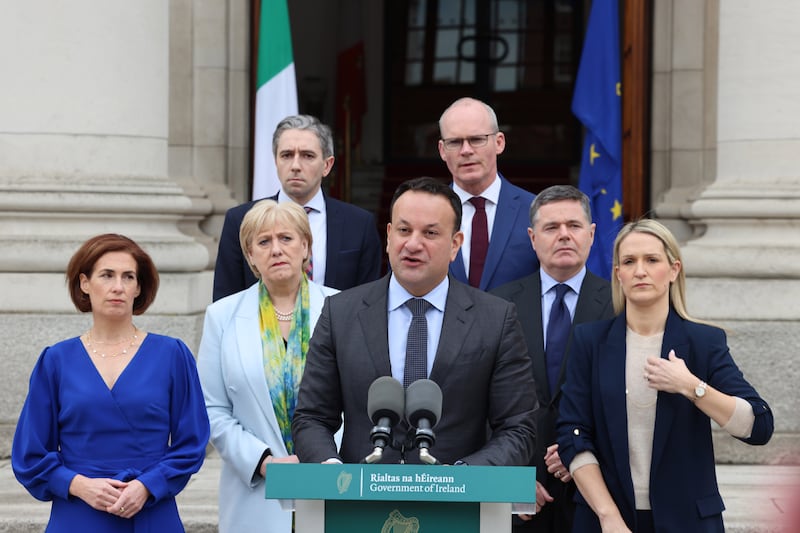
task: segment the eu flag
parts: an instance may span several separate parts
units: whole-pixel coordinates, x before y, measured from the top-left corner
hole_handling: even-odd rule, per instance
[[[583,147],[579,181],[579,188],[590,198],[593,220],[596,224],[595,240],[587,264],[588,269],[599,276],[609,279],[612,271],[613,243],[622,223],[621,142],[621,101],[619,27],[618,0],[593,0],[572,102],[572,111],[584,126],[586,130]]]

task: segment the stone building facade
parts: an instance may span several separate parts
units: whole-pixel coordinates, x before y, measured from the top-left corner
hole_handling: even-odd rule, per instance
[[[106,231],[122,232],[142,243],[154,257],[163,279],[154,308],[136,322],[140,327],[183,338],[193,350],[199,345],[204,308],[210,301],[216,241],[225,209],[246,198],[249,176],[250,37],[249,0],[139,0],[133,2],[0,0],[0,67],[4,73],[0,91],[0,326],[4,372],[0,374],[0,456],[6,456],[32,364],[46,345],[85,331],[89,319],[74,312],[65,290],[63,271],[70,254],[89,236]],[[800,304],[800,101],[800,40],[796,39],[800,2],[777,0],[766,4],[752,0],[659,0],[654,2],[650,192],[653,215],[670,225],[682,241],[689,284],[689,309],[696,316],[718,322],[730,331],[729,342],[738,364],[775,409],[776,436],[766,448],[752,449],[718,434],[718,459],[723,462],[789,462],[800,452],[800,397],[795,386],[800,377]],[[347,0],[292,0],[291,10],[304,13],[303,28],[316,39],[295,41],[295,57],[306,57],[307,79],[332,77],[332,62],[319,53],[319,44],[335,37],[336,28],[329,23]],[[363,2],[367,63],[382,72],[382,2]],[[365,119],[365,150],[378,159],[381,145],[380,73],[367,79],[372,104]]]

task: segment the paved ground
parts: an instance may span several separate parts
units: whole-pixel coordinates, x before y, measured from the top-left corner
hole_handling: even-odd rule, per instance
[[[791,505],[800,506],[800,466],[776,466],[718,465],[717,469],[721,492],[727,508],[724,515],[727,533],[799,533],[784,526]],[[26,533],[43,531],[49,514],[49,504],[33,500],[15,479],[8,460],[0,460],[0,532]],[[210,454],[199,474],[195,475],[178,499],[181,515],[189,533],[207,533],[216,532],[217,488],[221,459],[215,454]]]

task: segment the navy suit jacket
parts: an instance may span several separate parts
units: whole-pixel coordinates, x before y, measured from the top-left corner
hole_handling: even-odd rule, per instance
[[[486,291],[536,272],[539,267],[538,259],[533,249],[527,231],[530,225],[529,210],[535,195],[510,183],[500,175],[501,187],[486,259],[479,288]],[[455,278],[463,283],[468,284],[468,273],[460,250],[457,256],[450,266],[450,272]]]
[[[455,281],[451,276],[439,343],[430,377],[442,390],[443,400],[440,419],[434,428],[436,441],[430,452],[445,464],[460,460],[476,465],[527,465],[534,446],[536,398],[530,364],[513,304]],[[388,276],[327,298],[310,343],[292,426],[296,452],[301,462],[320,462],[336,456],[346,463],[358,463],[374,450],[369,436],[373,425],[367,413],[368,388],[376,378],[391,375],[388,341],[387,299],[389,280]],[[397,447],[384,449],[382,463],[397,463],[401,457]],[[403,443],[409,426],[402,420],[394,430],[394,441]],[[333,437],[342,422],[342,412],[345,418],[341,450],[337,451]],[[419,463],[418,450],[406,450],[406,462]]]
[[[324,284],[319,280],[314,281],[341,291],[379,278],[382,260],[382,247],[374,216],[362,208],[332,198],[325,196],[327,219],[326,270]],[[254,284],[257,280],[244,258],[239,239],[239,228],[246,213],[257,201],[250,201],[229,209],[226,214],[220,238],[214,276],[213,301],[240,291]],[[277,200],[277,194],[269,199]]]
[[[604,480],[628,527],[636,531],[634,494],[629,458],[625,386],[626,320],[624,313],[611,320],[581,324],[575,328],[565,383],[563,387],[557,429],[560,459],[568,467],[578,453],[591,450],[597,458]],[[650,475],[650,501],[657,532],[724,532],[722,513],[724,506],[717,485],[710,418],[682,395],[658,392]],[[742,398],[752,404],[755,420],[751,435],[742,441],[749,444],[766,444],[773,433],[774,423],[770,408],[743,376],[730,354],[725,334],[721,329],[684,320],[671,308],[666,324],[661,352],[661,358],[667,358],[670,349],[683,359],[691,372],[717,390]],[[597,517],[578,491],[574,531],[586,532],[601,531]]]

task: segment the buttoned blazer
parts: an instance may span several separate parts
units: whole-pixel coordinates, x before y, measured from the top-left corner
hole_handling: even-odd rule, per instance
[[[626,353],[626,319],[624,313],[611,320],[587,323],[576,326],[562,394],[557,431],[560,457],[567,467],[578,453],[591,450],[598,459],[604,480],[628,527],[635,531],[634,493],[630,469],[626,406],[625,363]],[[722,512],[724,507],[717,485],[710,419],[688,399],[679,394],[659,392],[657,398],[650,478],[650,502],[657,531],[706,532],[723,532]],[[670,349],[683,359],[691,372],[717,390],[745,399],[753,408],[755,420],[750,438],[739,439],[748,444],[765,444],[773,434],[774,423],[771,409],[747,381],[731,357],[724,332],[718,328],[684,320],[672,308],[667,319],[661,351],[661,358],[667,358]],[[601,531],[597,519],[578,491],[576,498],[575,531]]]
[[[259,322],[259,302],[258,283],[247,289],[222,299],[208,306],[198,356],[198,370],[211,426],[211,441],[223,460],[219,492],[221,496],[219,515],[220,531],[250,531],[274,522],[274,528],[268,531],[291,531],[291,513],[282,511],[277,501],[264,499],[264,479],[253,476],[259,458],[267,447],[276,458],[288,455],[275,414],[266,382]],[[309,282],[309,308],[312,327],[319,317],[325,297],[338,291]]]
[[[382,259],[382,246],[373,214],[359,207],[325,195],[327,232],[325,286],[342,290],[379,279]],[[239,237],[239,230],[244,216],[257,201],[250,201],[231,208],[226,213],[218,247],[214,278],[213,299],[216,300],[244,289],[255,283],[256,279],[242,253]],[[278,195],[268,198],[276,200]]]
[[[558,412],[558,403],[559,393],[554,395],[550,389],[547,374],[543,328],[541,282],[540,271],[495,289],[490,292],[515,303],[525,336],[538,396],[539,408],[537,412],[537,443],[532,464],[537,467],[537,479],[545,483],[547,474],[544,458],[547,447],[555,443],[555,425]],[[609,282],[587,271],[579,292],[572,326],[585,322],[613,318],[613,307]],[[571,333],[557,382],[558,391],[563,383],[571,338]]]
[[[539,267],[538,259],[531,245],[527,230],[530,224],[529,217],[529,210],[535,195],[511,183],[500,175],[501,187],[486,259],[479,288],[486,291],[536,272]],[[460,250],[450,266],[450,273],[459,281],[468,285],[468,273]]]
[[[523,337],[513,304],[457,282],[451,276],[439,344],[429,378],[439,384],[443,397],[441,419],[434,428],[436,441],[430,453],[446,464],[459,460],[478,465],[527,465],[534,446],[536,395],[530,393],[534,385]],[[373,426],[367,412],[368,388],[377,377],[391,375],[388,340],[387,298],[389,279],[388,275],[380,280],[345,291],[327,300],[311,340],[293,424],[293,436],[301,462],[319,462],[335,456],[348,463],[359,462],[372,451],[370,432]],[[331,436],[340,424],[340,413],[344,413],[345,424],[341,450],[338,454]],[[396,463],[401,458],[398,449],[385,449],[382,463]],[[395,441],[403,443],[408,426],[402,421],[394,431]],[[406,453],[406,462],[419,463],[417,450]]]

